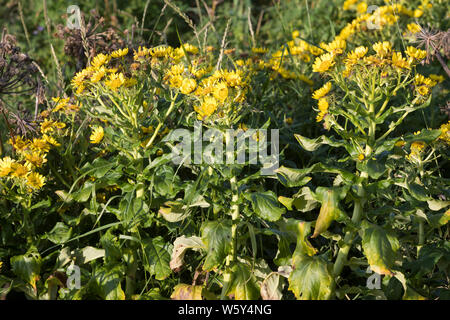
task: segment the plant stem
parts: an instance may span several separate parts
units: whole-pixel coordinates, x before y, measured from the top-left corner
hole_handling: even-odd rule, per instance
[[[232,278],[231,272],[229,268],[232,263],[236,261],[237,257],[237,226],[239,218],[239,208],[238,201],[239,197],[236,177],[235,176],[230,179],[231,188],[232,192],[232,202],[231,211],[232,217],[231,240],[231,252],[228,256],[226,260],[226,270],[224,274],[224,284],[222,289],[221,298],[223,300],[231,282]]]
[[[177,99],[178,94],[177,92],[174,98],[173,98],[169,107],[169,108],[166,113],[163,121],[159,123],[154,132],[151,138],[147,144],[146,143],[145,149],[148,149],[152,144],[164,123],[164,122],[173,110],[175,106],[176,99]]]

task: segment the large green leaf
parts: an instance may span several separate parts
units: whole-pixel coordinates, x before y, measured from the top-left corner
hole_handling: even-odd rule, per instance
[[[24,281],[32,286],[36,291],[36,282],[39,278],[40,271],[41,265],[41,258],[38,253],[30,253],[25,255],[15,256],[10,259],[12,270],[16,275]]]
[[[370,223],[364,220],[361,225],[361,230],[360,234],[362,239],[362,245],[364,253],[372,270],[378,274],[391,275],[393,274],[392,270],[394,266],[396,252],[399,247],[399,242],[395,236],[381,227]]]
[[[108,300],[125,300],[125,294],[121,286],[121,282],[124,276],[124,272],[122,266],[117,265],[113,267],[109,266],[107,267],[103,266],[95,270],[94,275],[94,280],[96,284],[96,288],[98,293],[103,299]]]
[[[297,187],[302,186],[309,182],[311,178],[307,176],[305,176],[305,170],[299,169],[293,169],[282,166],[276,170],[277,176],[281,183],[287,187]]]
[[[313,139],[310,139],[300,135],[299,134],[295,134],[294,136],[302,147],[306,150],[311,152],[317,150],[320,146],[325,145],[329,145],[335,147],[345,147],[346,143],[347,142],[341,141],[337,141],[332,138],[329,138],[325,136],[321,136],[317,138]]]
[[[347,187],[338,188],[336,187],[332,188],[318,187],[316,190],[316,195],[317,199],[322,203],[321,208],[316,223],[314,233],[312,237],[314,238],[326,231],[333,221],[338,219],[341,215],[345,215],[339,208],[339,201],[345,198],[346,195],[349,188]]]
[[[147,239],[143,240],[144,251],[145,255],[144,267],[150,274],[155,275],[156,280],[163,280],[169,276],[172,271],[170,268],[171,253],[173,248],[170,243],[166,243],[162,237],[158,235],[158,237],[151,239]]]
[[[312,256],[316,254],[318,250],[314,248],[308,240],[307,238],[310,233],[311,226],[311,222],[299,221],[298,220],[297,229],[298,234],[297,237],[297,244],[296,248],[294,252],[294,257],[298,256],[299,255],[305,255]],[[295,264],[295,260],[293,263]]]
[[[234,294],[235,300],[255,300],[260,298],[260,289],[257,284],[256,279],[251,269],[251,265],[244,263],[240,262],[236,262],[231,270],[231,275],[232,279],[227,295]]]
[[[253,209],[258,216],[268,221],[278,221],[285,212],[285,209],[279,206],[276,195],[271,191],[267,191],[265,192],[257,192],[245,195],[246,198],[251,201]]]
[[[195,236],[187,237],[183,236],[179,237],[175,240],[171,257],[170,266],[171,269],[176,272],[180,270],[184,263],[183,259],[185,254],[186,250],[190,249],[195,250],[204,249],[205,247],[200,237]]]
[[[48,233],[46,234],[46,238],[50,241],[56,244],[60,244],[64,243],[70,239],[72,232],[72,228],[67,227],[64,223],[60,222],[57,222],[53,229]]]
[[[295,261],[294,268],[289,277],[289,288],[295,295],[297,299],[304,300],[323,300],[328,299],[331,293],[331,288],[333,280],[328,263],[318,256],[311,257],[303,255],[299,255],[292,259]]]
[[[230,252],[231,248],[231,221],[224,219],[222,220],[205,222],[202,226],[201,235],[202,233],[202,240],[206,248],[207,254],[203,267],[204,270],[209,271],[223,263],[225,259]]]

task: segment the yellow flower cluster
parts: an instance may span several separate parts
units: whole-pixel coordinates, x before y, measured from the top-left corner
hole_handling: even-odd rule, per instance
[[[128,88],[133,86],[138,82],[133,78],[127,78],[122,70],[120,72],[118,68],[112,66],[116,61],[114,60],[123,59],[128,53],[128,48],[124,48],[113,52],[109,55],[101,53],[93,58],[89,66],[76,74],[71,81],[77,95],[81,95],[88,89],[96,85],[102,85],[115,92],[122,87]]]
[[[440,127],[441,133],[441,134],[439,137],[439,139],[447,143],[448,144],[450,144],[450,120],[448,123],[444,124]]]
[[[326,99],[326,95],[330,92],[332,86],[331,82],[327,82],[324,86],[317,90],[313,93],[313,98],[319,101],[318,102],[319,113],[316,118],[317,123],[318,122],[322,121],[325,116],[328,112],[329,103],[327,97]]]
[[[421,4],[417,9],[413,10],[409,9],[404,6],[400,4],[396,4],[391,6],[381,7],[379,8],[383,8],[379,13],[380,15],[382,14],[391,13],[398,14],[398,13],[406,15],[410,17],[419,18],[424,14],[424,10],[432,8],[432,4],[427,0],[423,0]],[[358,13],[363,14],[367,13],[368,5],[366,1],[352,0],[346,0],[343,4],[343,10],[356,10]],[[385,0],[386,3],[390,4],[392,1]],[[390,15],[389,18],[393,18]]]
[[[71,104],[69,98],[52,98],[55,107],[51,107],[40,114],[43,119],[39,124],[39,135],[29,139],[23,136],[16,136],[11,138],[8,142],[14,148],[16,155],[16,160],[6,156],[0,160],[0,178],[10,180],[19,185],[25,185],[32,190],[37,190],[45,186],[46,178],[37,171],[42,168],[47,161],[47,155],[52,148],[62,146],[58,140],[64,135],[63,129],[66,129],[66,123],[56,120],[50,118],[51,115],[60,112],[77,112],[80,106]]]
[[[430,94],[431,90],[437,83],[437,81],[433,80],[430,78],[424,77],[424,76],[420,74],[416,74],[415,79],[414,77],[415,88],[418,93],[422,96],[427,96]]]

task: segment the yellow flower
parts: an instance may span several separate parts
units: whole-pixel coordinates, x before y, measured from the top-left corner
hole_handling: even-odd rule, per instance
[[[365,159],[365,155],[361,153],[361,154],[358,155],[358,159],[359,161],[363,161]]]
[[[160,46],[152,49],[151,50],[150,54],[154,57],[160,58],[168,56],[173,50],[173,48],[166,46]]]
[[[182,84],[180,89],[181,93],[185,94],[189,94],[195,90],[197,86],[197,84],[195,80],[190,78],[185,78],[184,80],[183,78]]]
[[[34,152],[29,153],[25,153],[25,157],[27,164],[32,165],[37,167],[41,167],[43,164],[47,162],[46,155],[36,151]]]
[[[25,140],[20,136],[15,136],[14,141],[14,143],[12,139],[9,139],[9,144],[13,146],[16,151],[20,153],[24,151],[28,146],[29,142],[29,140]]]
[[[317,72],[322,73],[327,71],[335,64],[333,55],[329,53],[326,53],[316,58],[313,67],[313,72]]]
[[[410,147],[412,153],[418,154],[419,153],[426,147],[426,144],[424,142],[420,141],[416,141],[412,143]]]
[[[104,65],[108,62],[109,62],[110,58],[109,56],[101,53],[94,57],[93,60],[91,62],[91,66],[96,69],[98,69]]]
[[[327,95],[329,91],[330,91],[332,86],[331,82],[327,82],[326,84],[319,89],[314,92],[312,98],[318,100],[322,98],[326,95]]]
[[[52,137],[45,134],[42,137],[46,142],[53,146],[56,146],[57,147],[61,145],[62,144],[60,144]]]
[[[176,64],[171,67],[169,71],[169,74],[173,76],[178,75],[183,73],[185,69],[183,64]]]
[[[41,133],[45,134],[46,133],[55,131],[54,130],[54,122],[50,120],[45,119],[41,124],[40,126],[41,128]]]
[[[427,96],[428,95],[430,91],[428,87],[426,86],[420,86],[417,88],[417,92],[418,91],[420,95],[425,96]]]
[[[326,44],[322,43],[321,46],[324,49],[330,53],[334,55],[342,54],[344,49],[346,48],[346,41],[338,37],[336,37],[336,39],[331,42],[332,43]]]
[[[119,49],[115,51],[114,50],[111,54],[111,57],[115,58],[119,58],[127,55],[129,51],[128,47],[123,49]]]
[[[448,123],[441,125],[440,129],[441,131],[441,136],[440,134],[439,139],[444,141],[448,143],[450,143],[450,120]]]
[[[106,70],[102,65],[91,77],[91,82],[96,83],[100,81],[105,75],[106,74]]]
[[[355,3],[359,1],[357,0],[346,0],[345,2],[344,0],[343,6],[343,10],[349,10],[351,6],[355,4]]]
[[[350,52],[347,56],[346,63],[353,64],[354,64],[360,59],[365,56],[365,55],[368,51],[368,48],[363,46],[359,46],[361,47],[357,47],[354,51]]]
[[[417,18],[421,17],[422,16],[424,12],[421,10],[418,9],[414,10],[414,17]]]
[[[27,176],[30,173],[31,169],[31,165],[28,163],[23,164],[17,163],[16,162],[13,166],[13,169],[12,176],[19,178],[23,178]]]
[[[294,30],[292,33],[292,38],[294,39],[299,37],[300,36],[300,32],[298,30]]]
[[[397,67],[400,68],[404,68],[408,69],[410,68],[410,64],[408,62],[402,55],[400,52],[394,52],[392,56],[392,64]]]
[[[114,73],[110,75],[108,80],[104,84],[112,90],[115,91],[126,82],[124,75],[123,76],[123,73],[116,74],[118,73]]]
[[[328,101],[324,98],[320,98],[318,103],[318,107],[321,112],[327,112],[329,105]]]
[[[366,2],[360,2],[357,6],[357,12],[360,13],[366,13],[367,11],[368,6]]]
[[[134,49],[134,60],[140,60],[141,58],[145,58],[146,56],[150,54],[150,49],[147,49],[149,48],[139,46],[138,51],[135,51]]]
[[[187,53],[196,54],[199,52],[199,49],[195,46],[191,44],[187,43],[185,44],[183,44],[182,47]]]
[[[233,71],[229,72],[224,72],[223,76],[225,79],[228,85],[228,86],[232,87],[239,86],[243,85],[242,78],[239,72],[237,71]]]
[[[4,177],[8,175],[13,171],[13,168],[12,168],[15,161],[9,157],[5,157],[2,159],[0,159],[0,177]]]
[[[392,48],[391,44],[387,41],[383,41],[385,42],[378,42],[373,45],[373,48],[377,55],[383,58],[389,55],[390,52]]]
[[[223,82],[220,82],[214,87],[213,94],[216,99],[223,103],[227,98],[228,96],[228,89],[227,85]]]
[[[30,145],[29,145],[32,150],[41,152],[45,153],[49,151],[50,149],[50,147],[46,140],[42,138],[34,138]]]
[[[291,125],[292,125],[293,121],[294,120],[290,117],[289,117],[285,119],[286,124]]]
[[[45,184],[45,177],[35,172],[31,172],[27,177],[27,185],[35,189],[39,189],[43,187]]]
[[[407,25],[407,29],[413,34],[420,32],[421,28],[418,24],[414,23],[411,23]]]
[[[212,97],[206,97],[203,101],[201,105],[198,107],[194,107],[194,108],[198,114],[199,118],[199,119],[203,119],[204,117],[208,117],[213,114],[216,110],[218,105],[216,99]]]
[[[96,127],[93,131],[90,137],[90,143],[95,144],[97,144],[101,142],[104,136],[104,131],[102,127]]]
[[[58,97],[59,98],[52,98],[53,101],[57,103],[57,104],[53,110],[52,111],[52,112],[56,112],[60,110],[65,108],[68,103],[70,99],[71,98],[64,98],[62,99]]]
[[[182,86],[183,82],[183,77],[180,75],[173,75],[175,76],[171,76],[169,80],[170,86],[174,88],[180,88]]]
[[[426,51],[410,46],[408,46],[406,52],[407,55],[414,59],[419,60],[417,61],[423,60],[426,56],[427,55]]]

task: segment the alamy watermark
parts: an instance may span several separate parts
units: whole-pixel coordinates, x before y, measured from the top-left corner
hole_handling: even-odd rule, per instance
[[[80,8],[76,5],[70,5],[67,9],[66,13],[70,15],[69,16],[67,20],[67,24],[66,24],[69,29],[80,29],[81,27],[81,12]]]
[[[184,129],[176,129],[164,138],[163,142],[170,142],[179,141],[179,143],[173,146],[171,154],[173,163],[178,165],[183,163],[186,164],[225,164],[229,165],[236,164],[259,164],[262,166],[261,171],[261,175],[273,175],[275,171],[279,166],[279,129],[270,129],[270,144],[269,142],[267,129],[246,129],[245,131],[241,129],[228,129],[224,131],[212,128],[203,131],[202,124],[199,120],[194,123],[194,132]],[[270,155],[269,152],[269,143],[270,145]]]
[[[68,277],[66,283],[66,287],[70,290],[76,289],[80,289],[81,287],[81,273],[80,269],[77,265],[71,264],[67,269],[66,273]]]
[[[373,273],[373,274],[369,276],[366,282],[366,287],[371,290],[376,289],[381,289],[381,275],[377,273]],[[370,266],[369,266],[365,272],[369,274],[372,273]]]

